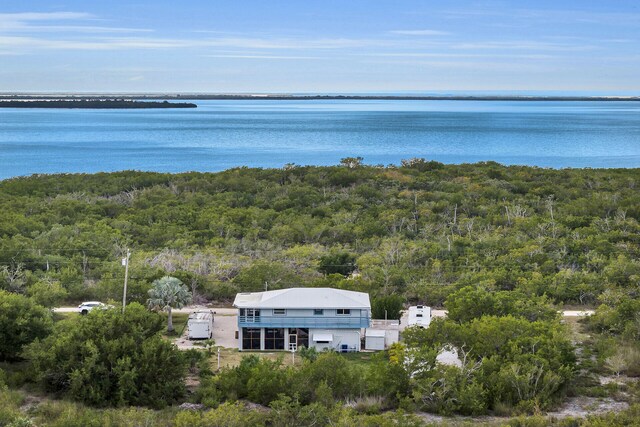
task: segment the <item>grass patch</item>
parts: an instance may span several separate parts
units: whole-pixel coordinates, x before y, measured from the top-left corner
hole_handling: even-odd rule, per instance
[[[296,353],[294,363],[294,358],[290,352],[280,351],[273,351],[257,352],[245,351],[241,352],[236,349],[224,348],[220,347],[220,368],[230,367],[234,367],[239,365],[243,357],[251,355],[255,355],[263,359],[274,361],[281,359],[284,366],[299,366],[303,364],[304,360],[300,355]],[[346,353],[340,355],[354,364],[368,365],[372,360],[374,353]],[[211,351],[210,362],[211,369],[217,369],[217,347],[214,346]]]
[[[2,387],[2,380],[11,388],[19,388],[24,386],[28,382],[30,373],[28,369],[30,364],[25,360],[21,361],[9,363],[10,362],[0,362],[0,370],[4,371],[3,379],[0,375],[0,390]]]
[[[251,352],[247,351],[241,352],[236,349],[224,348],[220,347],[220,368],[229,368],[238,366],[244,357],[252,355],[258,356],[259,358],[274,361],[281,359],[284,366],[294,366],[294,359],[290,352],[276,351],[278,352]],[[213,370],[217,369],[218,346],[212,348],[210,359],[210,365]],[[303,358],[296,354],[295,359],[295,366],[300,366],[303,362]]]
[[[167,332],[166,327],[163,332],[163,336],[169,338],[173,338],[181,336],[184,331],[186,330],[186,326],[188,321],[189,313],[173,313],[172,317],[173,321],[174,331],[170,333]],[[166,324],[168,315],[166,312],[162,312],[161,314],[164,319]]]
[[[588,333],[584,324],[582,320],[584,318],[576,317],[564,317],[562,320],[563,323],[569,327],[572,339],[574,342],[581,343],[591,338],[591,334]]]
[[[53,312],[53,318],[54,322],[57,322],[69,319],[77,318],[81,315],[77,312]]]
[[[240,352],[239,350],[220,347],[220,368],[231,367],[238,366],[243,358],[253,354],[263,359],[274,361],[282,358],[283,365],[288,366],[292,366],[293,364],[291,353],[285,352]],[[217,347],[213,347],[210,359],[211,368],[215,370],[217,367]],[[302,358],[296,355],[295,362],[296,367],[302,363]]]
[[[360,352],[355,352],[353,353],[347,353],[341,354],[341,356],[354,363],[365,366],[369,364],[373,360],[373,356],[378,353]]]

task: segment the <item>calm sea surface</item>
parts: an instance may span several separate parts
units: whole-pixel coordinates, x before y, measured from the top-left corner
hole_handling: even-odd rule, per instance
[[[402,158],[422,157],[448,163],[460,163],[492,160],[506,164],[520,164],[559,168],[566,167],[640,167],[640,102],[538,102],[476,101],[197,101],[198,109],[127,110],[0,109],[0,179],[36,173],[111,171],[129,169],[176,172],[185,171],[217,171],[237,166],[280,167],[287,163],[322,165],[337,164],[342,157],[362,156],[368,164],[398,164]]]

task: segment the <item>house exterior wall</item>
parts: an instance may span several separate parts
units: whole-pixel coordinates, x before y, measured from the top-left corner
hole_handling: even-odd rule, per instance
[[[260,309],[260,315],[248,316],[246,309],[239,309],[238,324],[238,344],[239,350],[283,350],[288,351],[290,347],[290,330],[297,328],[308,329],[309,333],[308,347],[313,347],[320,351],[326,348],[341,351],[341,345],[347,345],[347,351],[361,351],[361,329],[370,326],[370,310],[351,309],[349,314],[337,315],[337,309],[323,309],[323,315],[314,314],[314,310],[287,309],[284,315],[274,315],[271,309]],[[280,348],[266,348],[264,339],[268,339],[268,329],[283,329],[284,339],[284,345]],[[334,337],[330,343],[318,343],[313,340],[314,334],[330,334]],[[244,347],[244,330],[250,330],[256,338],[252,343],[253,347]],[[259,347],[257,347],[257,337],[256,330],[259,330]]]
[[[347,345],[346,350],[350,352],[356,351],[357,352],[361,351],[361,333],[360,329],[309,329],[309,338],[308,347],[313,347],[320,351],[327,349],[332,349],[336,351],[341,351],[343,345]],[[243,344],[244,332],[244,328],[240,328],[238,335],[239,350],[257,351],[272,350],[279,350],[290,351],[290,337],[291,331],[295,328],[284,328],[284,342],[282,348],[268,348],[264,341],[267,337],[266,328],[259,328],[259,344],[253,348],[244,348]],[[332,339],[328,342],[318,342],[313,339],[318,335],[331,335]]]
[[[323,311],[323,315],[318,315],[314,314],[315,309],[306,309],[290,308],[285,310],[285,314],[275,314],[274,311],[278,309],[268,308],[270,309],[261,309],[261,315],[264,316],[287,317],[318,317],[327,316],[331,317],[335,316],[346,317],[358,317],[362,316],[361,311],[367,311],[369,310],[354,309],[350,309],[350,314],[337,314],[338,309],[334,308],[329,308],[319,309]]]
[[[310,329],[310,338],[309,346],[315,348],[319,351],[326,349],[332,349],[336,351],[341,351],[343,345],[347,345],[347,351],[354,351],[359,352],[361,349],[361,333],[359,329]],[[332,335],[333,339],[330,343],[318,343],[313,340],[314,335]]]

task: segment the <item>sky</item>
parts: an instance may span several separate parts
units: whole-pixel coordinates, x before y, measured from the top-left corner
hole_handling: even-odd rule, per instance
[[[0,92],[139,92],[204,93],[381,93],[500,92],[527,93],[544,92],[631,95],[640,94],[640,0],[551,0],[486,1],[376,0],[228,0],[170,0],[9,0],[0,2]]]

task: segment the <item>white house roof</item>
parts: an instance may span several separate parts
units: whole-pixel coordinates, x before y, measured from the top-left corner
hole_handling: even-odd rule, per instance
[[[323,309],[328,308],[363,309],[370,309],[370,304],[369,295],[366,293],[329,288],[291,288],[271,291],[248,293],[238,293],[234,301],[234,306],[238,308],[266,308],[301,309]]]

